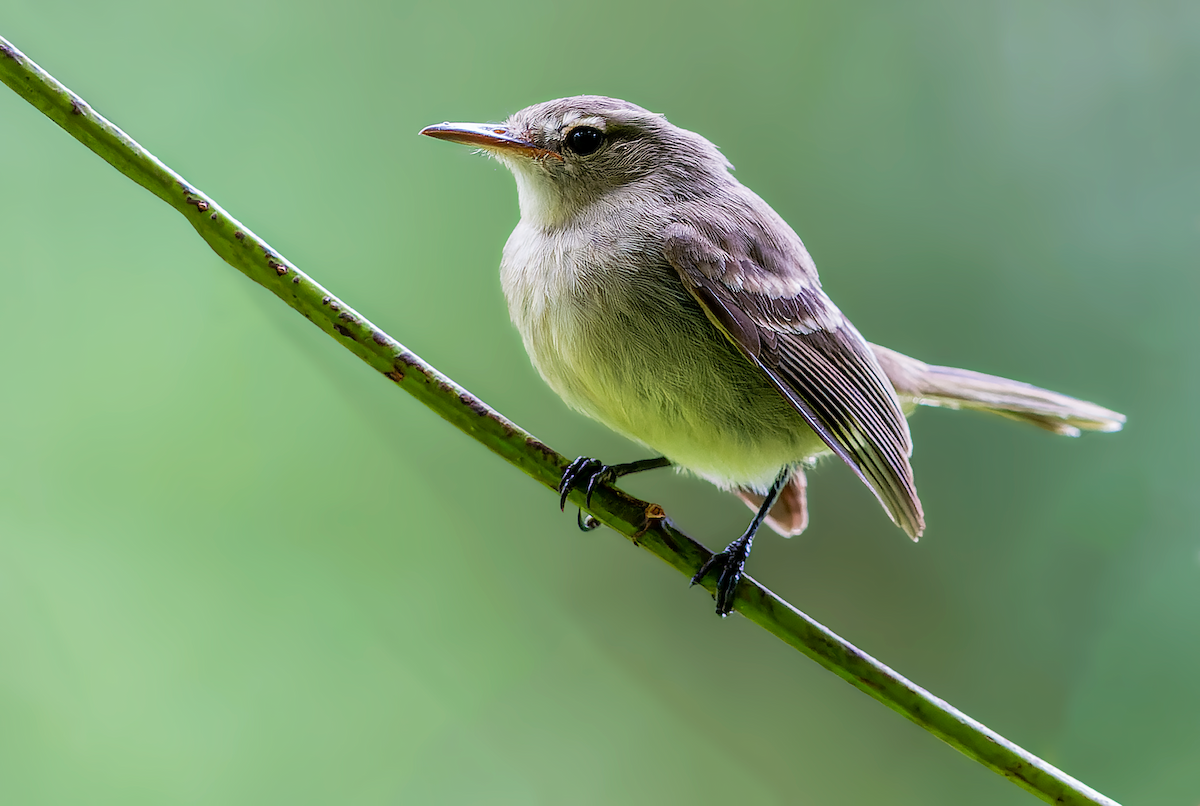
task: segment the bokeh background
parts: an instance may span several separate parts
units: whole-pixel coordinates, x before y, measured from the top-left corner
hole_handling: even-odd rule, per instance
[[[415,132],[440,120],[496,120],[534,101],[583,92],[624,96],[710,138],[807,241],[832,296],[869,338],[931,361],[1005,374],[1092,399],[1130,415],[1125,432],[1067,440],[985,415],[924,410],[914,418],[917,475],[930,526],[920,545],[905,540],[846,469],[831,461],[811,476],[812,528],[798,540],[761,539],[750,571],[814,617],[991,727],[1122,803],[1200,803],[1200,525],[1198,304],[1200,300],[1200,6],[1190,0],[798,3],[368,3],[5,0],[0,32],[298,264],[402,342],[561,451],[624,461],[646,454],[567,410],[532,371],[504,309],[495,269],[517,212],[513,181],[499,165]],[[717,620],[705,593],[609,531],[581,535],[548,493],[395,389],[277,300],[220,262],[173,211],[122,177],[6,89],[0,90],[0,123],[0,800],[7,804],[779,803],[1018,804],[1034,800],[739,618]],[[749,512],[703,483],[661,472],[629,480],[628,490],[662,503],[679,524],[715,548],[742,530]]]

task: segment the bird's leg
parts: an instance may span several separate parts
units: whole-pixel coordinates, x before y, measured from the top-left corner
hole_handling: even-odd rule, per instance
[[[665,467],[671,464],[669,460],[662,457],[609,466],[589,457],[580,456],[568,466],[564,472],[558,489],[560,493],[560,509],[564,509],[569,494],[575,489],[584,489],[586,493],[586,504],[590,507],[593,491],[601,484],[612,484],[620,477],[648,470]],[[581,509],[577,519],[578,527],[584,531],[590,531],[600,524],[590,517],[585,523]]]
[[[789,480],[793,469],[788,465],[782,470],[770,489],[751,522],[743,534],[728,545],[723,551],[713,555],[692,578],[691,584],[695,585],[703,579],[709,571],[718,571],[716,597],[716,613],[723,617],[727,616],[732,610],[735,591],[741,578],[744,565],[750,553],[754,536]]]

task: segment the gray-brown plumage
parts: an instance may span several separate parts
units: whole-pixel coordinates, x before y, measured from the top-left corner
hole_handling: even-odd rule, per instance
[[[510,168],[516,178],[522,217],[504,249],[500,275],[512,318],[539,373],[569,405],[665,456],[672,463],[737,493],[782,534],[797,534],[807,524],[803,468],[824,453],[835,453],[870,487],[892,519],[915,539],[925,526],[909,460],[913,448],[905,415],[915,404],[982,409],[1025,420],[1058,433],[1119,430],[1123,416],[1086,402],[1013,381],[966,371],[931,366],[867,342],[822,291],[814,263],[797,235],[763,200],[732,177],[730,164],[709,141],[631,103],[598,96],[581,96],[540,103],[518,112],[502,125],[444,124],[424,129],[425,134],[478,146]],[[718,556],[718,612],[727,613],[759,516],[743,536]],[[581,459],[564,480],[564,488],[621,475]]]

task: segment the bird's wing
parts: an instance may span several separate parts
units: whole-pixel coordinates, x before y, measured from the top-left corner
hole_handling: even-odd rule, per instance
[[[834,453],[843,459],[875,494],[894,521],[915,539],[924,529],[924,520],[909,461],[912,448],[908,426],[893,390],[866,341],[821,290],[812,262],[796,238],[795,244],[750,227],[730,233],[702,232],[690,225],[674,223],[664,230],[663,253],[710,320],[765,374]]]

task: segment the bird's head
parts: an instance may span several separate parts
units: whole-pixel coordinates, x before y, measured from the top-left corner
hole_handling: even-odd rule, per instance
[[[684,199],[728,180],[731,166],[714,145],[701,136],[670,124],[664,117],[622,100],[599,96],[578,96],[544,102],[525,108],[499,124],[444,123],[422,129],[421,134],[474,146],[505,164],[516,177],[523,219],[547,229],[565,226],[587,214],[597,204],[618,204],[622,198],[635,198],[641,203]]]

